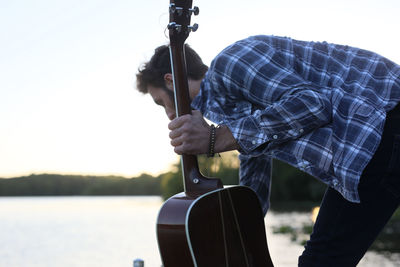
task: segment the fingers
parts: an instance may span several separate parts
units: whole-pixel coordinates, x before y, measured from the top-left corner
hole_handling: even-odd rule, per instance
[[[171,140],[170,144],[174,147],[174,151],[178,154],[203,154],[207,152],[207,147],[209,136],[209,126],[202,116],[200,111],[193,111],[193,113],[191,114],[184,115],[173,120],[167,125],[170,130],[169,136]]]
[[[174,147],[174,152],[180,155],[185,154],[192,155],[205,154],[207,150],[203,149],[205,148],[204,143],[203,145],[200,139],[200,141],[195,138],[191,138],[180,137],[180,138],[173,140],[171,140],[171,143]]]
[[[174,152],[179,155],[185,154],[190,155],[194,155],[196,154],[193,149],[186,144],[181,144],[181,145],[174,147]]]
[[[177,129],[186,123],[192,121],[196,122],[197,121],[204,121],[203,117],[200,111],[196,110],[194,110],[193,109],[192,114],[189,114],[183,115],[172,120],[171,121],[168,125],[168,128],[171,130]]]
[[[170,131],[169,136],[171,140],[170,142],[171,144],[174,148],[174,152],[180,155],[184,153],[185,153],[185,149],[187,149],[187,145],[183,146],[188,134],[184,132],[188,132],[188,126],[186,125],[190,120],[191,115],[187,115],[181,116],[172,120],[168,125],[168,127]]]
[[[182,116],[181,116],[174,119],[168,124],[168,128],[171,130],[174,130],[180,127],[186,122],[190,120],[191,114],[187,114]]]
[[[168,127],[170,131],[169,136],[172,140],[173,141],[177,138],[179,138],[187,128],[188,127],[186,124],[190,119],[190,115],[186,115],[181,117],[176,118],[169,123],[168,126]],[[177,141],[173,142],[176,143],[176,142]]]

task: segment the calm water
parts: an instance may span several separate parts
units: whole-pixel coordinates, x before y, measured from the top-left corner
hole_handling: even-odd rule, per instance
[[[162,203],[160,198],[156,197],[4,197],[0,199],[0,267],[13,267],[119,267],[132,266],[133,259],[140,257],[145,260],[145,267],[159,267],[161,262],[159,258],[155,232],[155,223],[158,211]],[[266,217],[268,242],[274,262],[276,267],[286,267],[297,266],[297,258],[302,250],[301,246],[290,241],[290,236],[279,234],[273,234],[271,229],[281,224],[298,224],[309,223],[310,215],[305,213],[271,213]],[[400,266],[400,258],[395,255],[389,257],[369,252],[359,266],[364,267],[383,267]]]

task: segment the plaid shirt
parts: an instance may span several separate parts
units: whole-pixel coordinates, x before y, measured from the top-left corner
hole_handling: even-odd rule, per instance
[[[202,83],[199,95],[192,101],[192,106],[202,112],[205,117],[216,123],[227,125],[241,148],[240,184],[251,186],[256,191],[266,212],[269,206],[269,194],[271,167],[271,158],[276,158],[312,175],[335,189],[351,202],[359,202],[358,183],[363,170],[372,157],[380,141],[387,111],[393,109],[400,100],[400,67],[387,59],[371,52],[352,47],[325,43],[300,41],[287,38],[271,36],[254,36],[237,42],[223,50],[213,61]]]

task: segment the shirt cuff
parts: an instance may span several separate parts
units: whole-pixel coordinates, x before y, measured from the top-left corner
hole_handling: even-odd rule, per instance
[[[227,121],[224,123],[230,130],[233,136],[240,147],[239,152],[246,155],[249,154],[253,154],[252,152],[256,150],[259,147],[268,143],[270,140],[268,137],[259,126],[256,120],[253,116],[248,116],[237,120],[231,121]]]

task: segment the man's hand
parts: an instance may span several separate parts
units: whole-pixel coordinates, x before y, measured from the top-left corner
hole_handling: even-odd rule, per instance
[[[204,119],[200,111],[196,110],[193,110],[191,116],[190,114],[184,115],[174,119],[169,123],[168,128],[171,130],[169,136],[171,139],[171,144],[174,148],[175,153],[180,154],[191,154],[195,155],[200,154],[206,154],[208,150],[210,130],[210,126]]]
[[[180,154],[190,154],[194,155],[203,154],[207,154],[209,148],[210,134],[210,126],[203,117],[200,111],[196,110],[193,110],[191,115],[187,114],[177,118],[171,121],[168,126],[171,131],[169,135],[171,139],[171,144],[174,148],[175,153]],[[216,132],[216,141],[214,151],[216,153],[232,150],[239,149],[239,146],[233,136],[228,127],[223,124]]]

